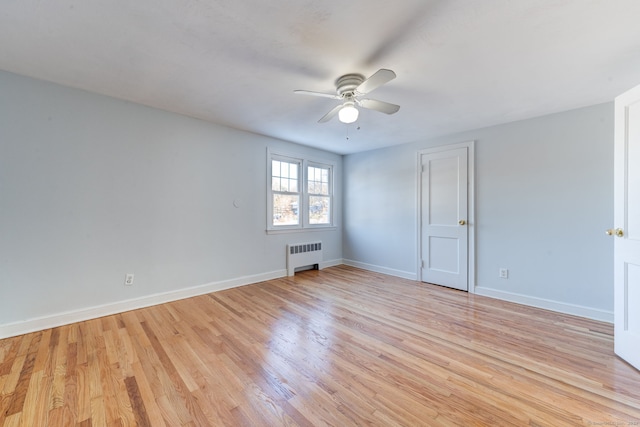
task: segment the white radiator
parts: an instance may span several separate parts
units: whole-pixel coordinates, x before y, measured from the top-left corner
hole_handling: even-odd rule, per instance
[[[319,270],[322,259],[322,242],[312,242],[314,243],[294,244],[287,244],[286,248],[287,254],[287,272],[288,276],[293,276],[295,272],[295,268],[307,266],[312,266]]]

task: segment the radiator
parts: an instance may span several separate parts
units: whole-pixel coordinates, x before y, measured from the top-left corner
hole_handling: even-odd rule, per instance
[[[287,268],[287,272],[288,276],[293,276],[295,272],[295,268],[308,266],[312,266],[319,270],[322,259],[322,242],[312,242],[314,243],[294,244],[287,244],[286,248],[287,258],[286,256]]]

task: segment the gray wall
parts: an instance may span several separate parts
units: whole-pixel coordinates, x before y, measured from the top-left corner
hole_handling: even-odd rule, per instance
[[[503,296],[507,295],[612,312],[612,241],[602,231],[612,226],[613,104],[605,104],[519,122],[344,157],[93,94],[2,72],[0,74],[0,326],[32,319],[169,292],[213,282],[285,271],[284,246],[288,241],[324,241],[325,260],[346,260],[399,275],[416,276],[416,156],[419,149],[472,140],[476,141],[476,290]],[[336,163],[337,230],[329,231],[266,235],[266,151],[267,147]],[[134,287],[123,287],[124,273],[136,273]],[[508,281],[496,277],[500,266],[511,270]]]
[[[342,259],[341,205],[341,156],[141,106],[0,71],[0,325],[137,298],[235,278],[285,270],[285,243],[323,240],[325,261]],[[330,231],[266,235],[266,147],[335,162],[337,229]],[[135,273],[135,285],[129,288],[123,285],[125,273]],[[234,200],[241,202],[239,208],[234,207]]]
[[[613,104],[609,103],[390,148],[344,156],[344,259],[407,276],[417,276],[416,175],[417,150],[442,145],[475,140],[476,224],[476,284],[479,292],[556,308],[555,304],[604,311],[607,319],[613,310],[613,241],[604,234],[604,230],[613,226]],[[498,271],[500,267],[509,268],[509,279],[498,279]]]

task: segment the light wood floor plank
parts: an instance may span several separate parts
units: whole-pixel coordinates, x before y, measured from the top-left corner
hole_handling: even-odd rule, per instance
[[[613,354],[613,327],[609,324],[533,308],[344,266],[340,266],[273,280],[7,339],[0,341],[0,426],[186,426],[421,426],[518,425],[551,426],[640,425],[640,373]]]

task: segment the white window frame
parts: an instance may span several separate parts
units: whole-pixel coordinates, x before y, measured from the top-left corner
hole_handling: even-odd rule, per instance
[[[303,210],[304,200],[303,187],[305,183],[304,176],[304,172],[303,159],[279,154],[272,153],[268,156],[267,173],[267,230],[295,230],[303,228]],[[282,193],[280,192],[274,192],[272,186],[272,164],[274,160],[296,164],[298,165],[298,192],[281,192],[284,194],[298,194],[298,224],[288,225],[274,225],[273,220],[273,197],[274,193]]]
[[[329,227],[333,225],[333,206],[334,202],[333,193],[333,165],[310,160],[305,162],[304,166],[304,195],[306,204],[305,215],[309,227]],[[309,216],[310,214],[310,198],[314,196],[328,197],[330,205],[329,214],[329,218],[330,220],[328,224],[311,224]],[[328,170],[328,194],[310,193],[309,190],[309,176],[308,178],[309,167],[311,167]]]
[[[317,231],[331,229],[335,229],[335,199],[334,195],[335,169],[335,164],[324,159],[310,158],[296,154],[270,151],[268,148],[267,153],[267,233],[272,234],[279,233],[307,231]],[[274,192],[272,188],[272,160],[276,160],[294,163],[298,163],[299,181],[298,189],[299,191],[299,224],[295,225],[273,225],[273,196]],[[310,224],[309,219],[309,202],[308,181],[308,166],[329,169],[329,192],[328,196],[330,201],[330,220],[328,224]]]

